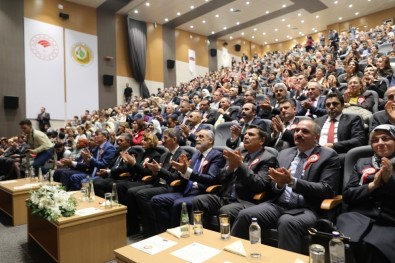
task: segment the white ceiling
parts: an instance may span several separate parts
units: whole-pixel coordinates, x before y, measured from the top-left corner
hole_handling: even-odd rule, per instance
[[[395,0],[285,0],[169,0],[132,0],[117,12],[123,14],[129,14],[133,19],[170,25],[183,30],[206,36],[213,36],[225,40],[242,38],[258,44],[267,44],[284,41],[305,35],[326,30],[327,26],[338,22],[350,20],[376,12],[395,7]],[[68,0],[72,2],[97,7],[106,0]],[[215,4],[213,1],[223,2],[225,4],[202,13],[205,6]]]

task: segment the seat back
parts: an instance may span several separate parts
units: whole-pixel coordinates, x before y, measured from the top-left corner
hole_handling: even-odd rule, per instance
[[[270,135],[272,131],[272,121],[268,119],[262,119],[265,123],[267,127],[267,131],[268,135]]]
[[[211,124],[204,123],[206,124],[202,124],[202,129],[205,129],[210,130],[214,133],[215,133],[215,129],[213,125]]]
[[[374,113],[378,111],[379,103],[379,96],[377,92],[373,90],[366,90],[366,92],[371,93],[373,96],[374,100],[374,104],[372,110],[373,114]],[[388,80],[387,81],[388,83]]]
[[[222,146],[226,145],[226,141],[231,135],[230,127],[235,124],[232,122],[224,122],[224,123],[217,125],[216,129],[215,130],[215,136],[214,147],[217,146]]]
[[[168,149],[162,145],[158,145],[157,147],[157,151],[162,155],[168,152]]]
[[[362,146],[354,148],[348,151],[345,158],[344,169],[344,173],[342,187],[343,189],[347,184],[353,171],[354,166],[358,160],[358,159],[372,156],[373,155],[373,151],[370,145],[365,145],[367,146]]]
[[[265,99],[265,95],[263,94],[257,94],[256,97],[256,102],[263,101]]]
[[[379,53],[384,53],[382,54],[387,55],[388,52],[392,50],[392,43],[385,43],[379,46]]]
[[[189,155],[189,159],[197,152],[199,151],[194,147],[188,146],[181,146],[179,147]]]
[[[279,153],[276,149],[271,147],[265,146],[265,150],[266,150],[271,153],[277,158]]]
[[[242,107],[238,106],[234,105],[235,106],[230,106],[229,109],[230,114],[228,115],[231,115],[235,112],[239,113],[241,108]]]

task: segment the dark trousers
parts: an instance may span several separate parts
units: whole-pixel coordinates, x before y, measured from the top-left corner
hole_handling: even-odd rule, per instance
[[[42,151],[43,152],[38,153],[34,159],[33,164],[34,171],[36,176],[38,176],[38,173],[40,166],[43,174],[44,174],[49,170],[42,167],[46,164],[46,162],[52,158],[54,153],[54,148],[50,148],[50,149]]]
[[[70,190],[70,178],[73,174],[77,174],[82,172],[80,171],[67,168],[58,168],[60,169],[56,169],[54,173],[54,181],[62,183],[62,184],[66,189],[67,191]]]
[[[139,220],[143,228],[143,234],[145,238],[150,237],[159,233],[156,226],[156,218],[155,213],[151,204],[151,199],[153,196],[170,192],[169,186],[165,185],[154,186],[150,185],[144,185],[147,187],[141,186],[133,187],[128,189],[127,194],[127,198],[128,212],[129,216],[127,217],[127,221],[128,229],[133,232],[134,231],[139,230]]]
[[[278,232],[278,247],[287,250],[299,253],[307,253],[307,248],[306,243],[303,238],[308,234],[307,229],[310,227],[314,226],[317,220],[317,215],[312,211],[306,208],[289,209],[285,207],[270,201],[251,207],[240,211],[235,221],[231,230],[231,235],[246,239],[249,239],[249,226],[251,223],[251,218],[256,217],[262,230],[265,229],[270,229],[277,228]]]
[[[193,199],[192,206],[192,211],[197,211],[195,210],[203,211],[203,222],[204,226],[208,226],[211,224],[212,216],[217,216],[221,214],[230,214],[230,219],[231,225],[233,225],[234,220],[238,214],[241,210],[256,205],[246,201],[240,202],[236,201],[229,201],[229,199],[220,197],[216,195],[210,194],[205,194],[197,196]]]
[[[184,195],[185,194],[179,192],[175,193],[169,193],[157,195],[151,199],[151,203],[156,215],[156,220],[157,226],[159,233],[166,231],[166,229],[178,226],[180,223],[180,216],[182,204],[184,202],[186,202],[188,208],[189,216],[191,213],[192,201],[195,196],[199,194],[199,189],[191,189],[188,194]]]

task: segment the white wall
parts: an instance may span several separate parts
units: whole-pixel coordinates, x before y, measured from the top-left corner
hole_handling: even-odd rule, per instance
[[[136,82],[134,78],[125,77],[121,76],[117,76],[117,105],[120,105],[124,103],[124,101],[123,92],[126,86],[126,83],[129,83],[133,90],[133,97],[136,96],[140,97],[140,92],[138,83]],[[147,86],[150,93],[151,95],[152,93],[156,94],[158,89],[159,88],[163,89],[164,85],[164,83],[163,82],[149,81],[145,81]]]
[[[197,65],[196,66],[196,72],[197,73],[193,74],[189,71],[189,63],[185,62],[177,61],[175,62],[176,76],[176,85],[178,85],[182,82],[188,82],[193,79],[197,76],[200,75],[204,75],[209,72],[209,71],[208,67],[204,67]]]

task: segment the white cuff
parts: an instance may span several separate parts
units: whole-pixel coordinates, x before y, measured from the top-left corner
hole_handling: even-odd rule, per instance
[[[192,169],[188,167],[185,173],[180,175],[182,176],[182,177],[189,180],[190,177],[193,171]]]

